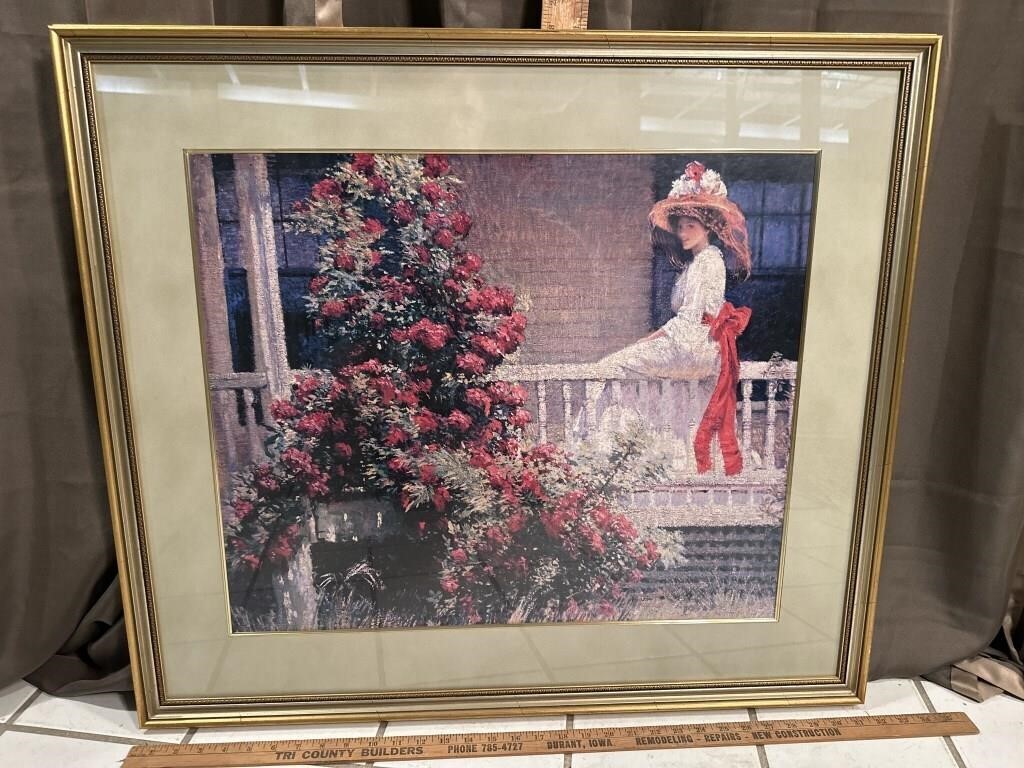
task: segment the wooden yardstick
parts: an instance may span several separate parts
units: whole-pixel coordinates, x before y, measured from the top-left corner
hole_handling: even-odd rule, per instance
[[[424,735],[369,738],[349,738],[203,744],[134,746],[123,763],[124,768],[227,768],[275,765],[306,765],[383,760],[391,761],[500,756],[749,746],[895,738],[930,737],[977,734],[978,730],[964,712],[852,717],[580,729],[551,731],[492,732],[469,734]]]

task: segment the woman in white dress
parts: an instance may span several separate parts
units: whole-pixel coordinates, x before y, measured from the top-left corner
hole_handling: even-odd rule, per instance
[[[750,258],[745,220],[739,208],[727,196],[727,189],[717,173],[691,161],[666,198],[655,205],[649,217],[653,232],[673,233],[683,250],[693,256],[690,260],[671,259],[679,271],[671,295],[672,318],[651,334],[596,363],[602,377],[613,379],[663,379],[655,415],[649,412],[650,401],[632,406],[604,391],[597,406],[598,422],[592,436],[620,426],[630,412],[657,429],[663,423],[672,425],[673,438],[688,440],[690,425],[697,426],[692,449],[696,471],[705,472],[712,468],[710,448],[712,438],[717,436],[727,475],[742,471],[742,461],[735,435],[736,388],[739,365],[734,341],[749,322],[750,308],[737,308],[725,300],[727,255],[735,273],[743,279],[749,274]],[[690,396],[681,395],[674,381],[695,382],[686,389]]]

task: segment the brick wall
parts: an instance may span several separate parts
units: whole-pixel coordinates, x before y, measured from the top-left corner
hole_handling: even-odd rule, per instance
[[[652,254],[646,217],[653,203],[651,155],[465,155],[452,157],[454,172],[466,182],[463,188],[466,206],[475,221],[468,245],[482,255],[487,279],[508,285],[529,302],[527,338],[521,352],[520,363],[588,362],[621,348],[649,332]]]

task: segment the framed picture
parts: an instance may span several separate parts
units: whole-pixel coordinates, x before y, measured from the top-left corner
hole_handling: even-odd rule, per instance
[[[855,702],[864,690],[939,42],[934,36],[745,35],[472,31],[54,27],[53,40],[85,303],[140,718],[145,725],[442,717]]]

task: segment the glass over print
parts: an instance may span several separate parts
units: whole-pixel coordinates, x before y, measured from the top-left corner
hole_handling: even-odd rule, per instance
[[[910,267],[937,39],[929,37],[555,35],[525,32],[205,29],[59,28],[55,46],[97,391],[141,719],[148,724],[453,716],[853,701],[863,689]]]
[[[775,613],[817,156],[813,154],[403,154],[369,153],[192,154],[190,165],[198,240],[202,309],[223,510],[230,606],[235,632],[537,622],[771,618]]]

